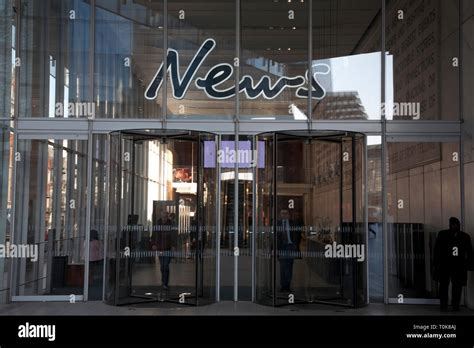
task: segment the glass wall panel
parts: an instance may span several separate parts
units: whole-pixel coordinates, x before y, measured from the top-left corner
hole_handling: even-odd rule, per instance
[[[82,0],[27,0],[20,3],[21,22],[19,55],[21,65],[20,70],[19,117],[41,117],[82,118],[94,116],[95,111],[90,99],[90,77],[89,56],[90,15],[91,9],[88,1]]]
[[[198,199],[200,207],[200,211],[198,215],[201,219],[199,226],[202,226],[198,232],[196,240],[190,242],[194,243],[194,248],[199,251],[197,264],[198,274],[198,291],[199,304],[213,302],[216,298],[216,269],[217,255],[216,251],[217,241],[217,226],[216,213],[218,193],[217,192],[217,157],[214,161],[209,158],[206,144],[212,147],[216,145],[216,136],[213,135],[201,134],[199,146],[201,146],[200,153],[201,158],[199,163],[203,164],[202,173],[199,177],[199,184],[200,190]]]
[[[312,22],[313,26],[312,31],[312,71],[313,75],[312,100],[312,119],[359,120],[380,119],[381,115],[381,14],[382,1],[378,0],[336,0],[332,1],[320,0],[313,1]]]
[[[460,67],[459,60],[459,31],[460,25],[459,20],[460,0],[386,0],[386,95],[385,116],[390,120],[459,120],[459,85]]]
[[[257,166],[256,185],[258,191],[257,198],[257,206],[255,246],[256,282],[256,299],[258,303],[269,305],[273,305],[274,281],[273,283],[274,266],[272,254],[273,246],[273,233],[274,197],[275,191],[273,187],[275,179],[275,173],[273,165],[274,161],[274,138],[273,134],[258,136],[257,148],[259,153],[263,152],[267,155],[264,158],[263,166]]]
[[[90,249],[89,262],[89,291],[88,300],[102,300],[104,257],[104,244],[106,240],[105,232],[107,223],[106,219],[107,199],[107,158],[109,149],[108,136],[104,134],[93,135],[92,174],[91,221]]]
[[[255,155],[252,151],[253,142],[251,136],[239,136],[238,151],[235,157],[235,136],[223,136],[221,143],[221,153],[225,156],[221,157],[221,179],[222,201],[221,211],[222,221],[221,228],[222,232],[221,239],[221,300],[234,300],[234,286],[235,267],[237,267],[238,300],[247,301],[252,301],[252,238],[253,180],[253,170],[252,165]],[[236,191],[235,172],[236,161],[238,166],[238,182]],[[237,230],[235,226],[235,211],[237,207]],[[261,152],[262,157],[258,160],[264,161],[265,152]],[[237,247],[239,256],[234,255]]]
[[[0,1],[0,13],[2,14],[0,17],[0,118],[8,118],[13,115],[14,97],[14,61],[16,54],[16,44],[15,40],[16,34],[16,29],[13,12],[13,7],[9,1]]]
[[[232,119],[235,114],[235,67],[236,61],[235,36],[236,6],[234,0],[208,0],[204,1],[170,0],[168,4],[168,44],[169,48],[168,63],[170,70],[168,77],[167,102],[168,117],[172,118],[213,119],[217,118]]]
[[[474,211],[474,115],[474,98],[472,98],[472,92],[474,89],[474,63],[474,46],[470,44],[474,38],[474,2],[467,0],[463,0],[462,14],[463,20],[463,56],[462,58],[465,63],[463,67],[463,113],[464,121],[463,125],[464,157],[464,202],[465,219],[462,223],[465,232],[471,234],[471,240],[474,240],[474,214],[468,213]],[[471,308],[474,307],[474,276],[471,276],[468,281],[469,291],[466,292],[467,302]]]
[[[121,190],[122,181],[121,170],[121,137],[120,133],[112,133],[109,137],[109,159],[108,168],[109,172],[108,195],[108,204],[106,207],[109,213],[108,218],[108,226],[106,229],[105,243],[106,248],[104,257],[105,261],[105,272],[106,276],[104,280],[105,284],[105,290],[104,299],[106,303],[112,304],[116,304],[116,298],[117,260],[120,256],[118,241],[119,237],[119,226],[121,226],[120,218],[121,214],[120,210],[122,197]]]
[[[382,303],[384,299],[383,294],[384,281],[383,274],[383,236],[382,213],[383,204],[382,199],[382,177],[381,136],[367,136],[367,186],[368,232],[367,241],[368,245],[369,281],[369,294],[371,303],[376,302]]]
[[[11,184],[13,164],[13,134],[10,129],[9,124],[5,122],[6,123],[0,123],[1,127],[0,132],[0,212],[0,244],[4,244],[11,242],[12,206],[12,188]],[[4,303],[7,299],[7,290],[9,287],[8,277],[10,268],[10,258],[0,257],[0,303]]]
[[[26,257],[14,259],[15,266],[13,295],[59,295],[82,294],[84,283],[84,249],[87,244],[85,240],[86,227],[87,155],[87,140],[18,140],[16,160],[16,201],[15,238],[14,243],[23,247]]]
[[[238,260],[234,254],[234,248],[239,247],[238,242],[236,244],[235,219],[235,209],[242,212],[243,206],[243,202],[244,182],[239,182],[236,195],[235,180],[235,160],[229,159],[221,161],[221,213],[220,260],[220,299],[223,301],[234,301],[234,292],[236,259]],[[231,153],[235,148],[235,136],[231,135],[223,135],[221,138],[221,150],[225,153]],[[237,226],[240,227],[242,221],[239,213]],[[239,229],[237,239],[241,240]],[[239,198],[237,203],[236,196]]]
[[[438,232],[448,228],[449,218],[453,216],[461,219],[459,149],[459,143],[420,142],[416,143],[408,142],[388,142],[387,147],[388,158],[387,171],[388,230],[387,234],[389,246],[388,264],[389,294],[390,298],[438,298],[437,284],[432,277],[434,244]]]
[[[307,121],[308,92],[307,88],[308,50],[308,1],[292,1],[241,0],[241,83],[243,91],[241,95],[239,108],[242,119],[289,120]]]
[[[97,109],[97,117],[104,118],[161,118],[163,99],[161,89],[151,98],[146,97],[145,93],[164,57],[163,46],[163,24],[164,20],[163,7],[163,0],[142,1],[97,0],[95,22],[94,99]]]

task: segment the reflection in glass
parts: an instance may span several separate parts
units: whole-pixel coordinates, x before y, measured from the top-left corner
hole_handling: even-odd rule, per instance
[[[389,263],[388,267],[389,287],[389,296],[397,299],[401,293],[404,298],[438,298],[436,283],[432,279],[432,264],[434,243],[438,232],[448,228],[448,221],[451,216],[460,217],[460,175],[459,162],[455,160],[455,153],[459,153],[459,145],[455,143],[448,143],[426,142],[420,143],[401,142],[397,143],[388,143],[387,184],[388,220]]]
[[[434,0],[400,0],[396,1],[387,1],[386,16],[386,103],[385,108],[387,120],[459,120],[459,63],[455,61],[459,55],[459,18],[460,4],[459,0],[442,1]]]
[[[104,250],[106,225],[107,193],[107,152],[109,148],[107,141],[107,135],[101,134],[93,135],[92,182],[91,217],[91,227],[90,250],[89,279],[90,277],[88,300],[101,300],[103,296],[102,292],[103,290]]]
[[[15,238],[14,243],[27,245],[37,253],[37,257],[19,258],[14,260],[16,269],[13,287],[13,295],[59,295],[82,294],[84,283],[85,236],[86,221],[87,157],[87,140],[18,140],[18,151],[21,160],[16,162],[16,196],[15,209],[20,215],[15,220]]]
[[[3,13],[0,17],[0,60],[1,64],[0,91],[0,118],[8,118],[13,115],[14,109],[15,83],[15,69],[16,47],[16,28],[14,19],[13,6],[8,2],[2,2],[0,5],[0,13]]]
[[[7,122],[0,123],[1,127],[0,134],[0,200],[0,240],[3,243],[11,242],[12,214],[12,188],[13,154],[13,135]],[[7,284],[3,282],[3,279],[7,279],[7,272],[9,272],[9,259],[2,257],[0,260],[0,301],[5,300],[8,294],[7,291]]]
[[[250,99],[243,93],[240,100],[240,108],[241,118],[257,120],[265,119],[298,120],[302,121],[307,120],[307,85],[306,76],[308,57],[308,2],[292,1],[269,2],[265,0],[241,0],[241,77],[252,76],[254,86],[259,86],[262,91],[267,87],[276,93],[267,93],[266,98],[263,93]]]
[[[107,268],[115,274],[107,282],[107,301],[116,304],[157,301],[169,303],[199,305],[215,299],[215,245],[216,241],[215,220],[215,156],[210,166],[204,167],[205,159],[204,144],[208,141],[214,141],[213,136],[193,134],[186,132],[181,135],[157,135],[147,132],[125,132],[111,134],[111,153],[112,165],[110,172],[109,200],[115,204],[109,211],[107,253]]]
[[[234,0],[224,0],[199,2],[193,2],[182,0],[169,0],[168,5],[168,44],[170,49],[176,50],[179,60],[179,73],[184,82],[190,84],[183,96],[173,97],[176,93],[172,87],[173,81],[168,77],[167,109],[169,118],[209,118],[232,119],[235,112],[235,75],[234,71],[236,54],[235,49],[235,29],[236,13]],[[205,90],[204,86],[213,84],[204,81],[208,75],[221,76],[222,80],[211,90]],[[212,39],[215,44],[202,59],[195,57],[205,43],[212,44]],[[192,79],[186,80],[187,73],[191,73],[192,62],[199,64]],[[218,65],[224,70],[215,70]],[[175,82],[173,87],[177,88],[179,84]],[[154,68],[158,69],[158,65]]]
[[[89,60],[90,6],[88,1],[76,0],[54,0],[46,2],[39,0],[22,0],[20,13],[21,35],[19,54],[21,60],[19,113],[19,117],[82,118],[93,117],[95,111],[90,100],[90,77]]]
[[[360,1],[346,0],[337,0],[333,1],[315,0],[313,4],[312,20],[313,24],[313,34],[312,71],[315,79],[318,80],[324,90],[324,95],[313,98],[312,109],[313,119],[344,119],[357,120],[380,119],[381,91],[380,85],[381,81],[381,0],[367,0],[362,7]]]
[[[369,281],[369,285],[370,303],[376,302],[381,303],[383,302],[384,273],[383,268],[383,251],[382,200],[382,177],[381,136],[367,136],[367,184],[368,234],[367,239],[369,254],[368,253]]]
[[[329,303],[347,306],[359,306],[367,303],[366,246],[366,229],[364,213],[365,185],[363,180],[364,164],[364,137],[337,134],[303,135],[295,134],[263,135],[259,138],[274,157],[265,161],[266,168],[258,170],[257,182],[260,183],[257,201],[261,212],[258,218],[256,245],[257,283],[257,300],[262,304],[283,305],[303,303]],[[275,138],[277,154],[271,151]],[[270,165],[276,159],[276,168]],[[339,254],[342,247],[343,255]]]
[[[104,118],[160,118],[162,111],[163,100],[161,91],[154,100],[145,99],[145,90],[155,73],[155,69],[163,60],[163,0],[158,0],[143,2],[124,2],[120,0],[96,0],[95,37],[95,53],[94,74],[95,78],[94,95],[97,117]]]

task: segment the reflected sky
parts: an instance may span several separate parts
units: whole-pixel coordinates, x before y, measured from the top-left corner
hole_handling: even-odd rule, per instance
[[[313,61],[313,69],[318,64],[324,63],[330,66],[331,70],[330,74],[326,75],[318,75],[317,77],[328,93],[357,92],[363,107],[367,115],[369,120],[379,120],[381,113],[381,55],[379,51],[371,53],[347,56]]]

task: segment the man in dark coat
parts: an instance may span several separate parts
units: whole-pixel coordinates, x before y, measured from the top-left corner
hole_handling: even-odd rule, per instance
[[[433,279],[439,282],[439,289],[441,310],[447,310],[448,304],[448,292],[450,281],[452,288],[452,305],[454,310],[459,310],[459,308],[463,286],[467,284],[467,271],[473,268],[473,251],[470,236],[460,230],[460,221],[456,218],[452,216],[449,220],[449,230],[444,230],[439,232],[435,243],[434,254],[434,270]]]
[[[277,222],[277,244],[278,256],[280,264],[280,283],[281,287],[280,291],[285,292],[292,292],[290,287],[293,274],[293,264],[295,258],[300,258],[301,227],[290,218],[289,210],[283,209],[280,212],[280,218]]]
[[[174,248],[175,238],[173,228],[173,224],[166,210],[162,210],[159,218],[154,224],[151,240],[152,246],[152,250],[158,251],[160,266],[162,285],[164,290],[169,290],[170,263],[172,256],[172,249]]]

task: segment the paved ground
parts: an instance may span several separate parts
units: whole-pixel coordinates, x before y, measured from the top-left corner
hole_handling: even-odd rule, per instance
[[[394,305],[372,304],[363,308],[351,309],[326,305],[298,305],[276,308],[263,306],[248,302],[235,302],[225,301],[201,307],[174,307],[163,308],[158,304],[152,304],[116,307],[105,304],[100,301],[92,301],[72,304],[61,302],[18,302],[10,304],[0,305],[0,315],[324,315],[426,315],[430,316],[463,315],[474,316],[474,311],[463,307],[460,312],[440,312],[437,306],[429,305]]]

